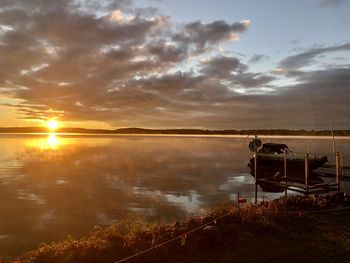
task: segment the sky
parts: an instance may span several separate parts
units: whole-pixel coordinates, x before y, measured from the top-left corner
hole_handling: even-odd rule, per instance
[[[25,0],[0,0],[0,126],[40,126],[52,117],[66,127],[101,128],[141,127],[146,128],[255,129],[328,129],[331,122],[336,129],[350,129],[350,15],[350,1],[344,0],[160,0]]]

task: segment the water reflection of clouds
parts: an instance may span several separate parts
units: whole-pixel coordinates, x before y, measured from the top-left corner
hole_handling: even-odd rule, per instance
[[[243,192],[250,192],[252,191],[252,187],[251,187],[255,182],[253,177],[249,175],[245,174],[246,175],[241,175],[231,176],[227,177],[227,178],[226,182],[220,185],[219,188],[220,190],[225,191],[229,191],[231,190]]]
[[[19,200],[23,200],[32,201],[39,205],[43,205],[46,204],[46,200],[40,196],[33,193],[28,192],[25,190],[20,189],[20,190],[17,191],[17,195]]]
[[[228,177],[236,170],[234,163],[240,164],[231,153],[236,150],[234,144],[230,145],[223,141],[204,140],[204,142],[198,142],[196,138],[134,138],[120,137],[108,144],[84,144],[85,139],[79,140],[79,146],[72,149],[67,144],[59,158],[44,158],[43,153],[33,150],[28,152],[22,160],[23,169],[36,184],[41,184],[52,187],[51,192],[47,193],[50,200],[55,192],[58,196],[67,191],[65,184],[69,182],[70,188],[75,189],[76,197],[73,203],[78,201],[83,203],[90,199],[95,199],[94,203],[105,202],[109,199],[120,200],[117,209],[124,211],[129,209],[128,204],[133,202],[138,204],[137,207],[146,209],[156,203],[159,207],[154,211],[160,211],[164,208],[171,206],[175,214],[180,214],[192,212],[198,209],[216,202],[215,194],[220,192],[221,198],[224,190],[224,195],[229,196],[230,188],[220,189],[220,185],[227,183]],[[188,141],[196,142],[188,149]],[[168,215],[158,214],[159,217],[171,217]],[[102,205],[99,210],[103,209],[106,205]],[[219,154],[216,149],[220,149]],[[208,198],[204,197],[208,193]]]
[[[158,190],[154,191],[151,191],[145,188],[139,187],[133,187],[133,194],[145,197],[146,196],[151,199],[164,200],[171,206],[175,206],[179,207],[188,213],[193,213],[198,212],[200,208],[204,205],[199,199],[200,195],[194,190],[190,191],[184,195],[178,192],[163,192]],[[146,210],[138,208],[138,209],[133,208],[133,211],[140,211],[144,212]],[[154,215],[154,213],[151,214]]]
[[[190,191],[189,195],[183,196],[181,196],[173,194],[167,194],[165,195],[168,202],[173,203],[173,204],[181,207],[185,210],[190,213],[195,213],[199,211],[199,210],[203,205],[201,201],[199,199],[200,195],[194,191]]]
[[[51,224],[57,223],[59,218],[55,210],[53,209],[49,209],[39,216],[36,222],[33,226],[33,229],[45,231],[48,226],[49,228]]]

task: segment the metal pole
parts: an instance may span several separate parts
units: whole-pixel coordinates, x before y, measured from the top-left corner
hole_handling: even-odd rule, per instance
[[[333,145],[333,153],[336,154],[336,150],[335,139],[334,135],[333,124],[332,123],[330,124],[331,130],[332,139]]]
[[[305,184],[304,188],[306,189],[306,195],[308,195],[309,190],[308,185],[309,169],[309,154],[307,153],[305,153]]]
[[[343,171],[344,163],[344,157],[342,153],[341,155],[341,159],[340,157],[341,161],[341,191],[344,192],[344,175]]]
[[[255,184],[255,204],[257,204],[257,196],[258,186],[257,171],[257,150],[255,150],[254,155],[254,168]]]
[[[336,169],[336,181],[338,192],[340,192],[340,179],[339,181],[340,173],[340,159],[339,152],[337,152],[335,153]]]
[[[288,185],[287,180],[287,154],[285,150],[284,152],[284,169],[285,185],[285,197],[287,197],[287,189]]]

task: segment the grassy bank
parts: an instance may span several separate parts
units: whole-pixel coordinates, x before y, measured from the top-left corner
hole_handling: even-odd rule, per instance
[[[150,251],[131,258],[127,262],[296,262],[350,262],[350,210],[346,209],[350,206],[349,196],[344,193],[334,195],[302,197],[290,197],[268,202],[263,202],[256,206],[247,203],[238,210],[232,202],[218,206],[210,211],[206,217],[193,217],[181,223],[175,223],[171,225],[150,225],[131,221],[127,221],[105,228],[96,227],[87,237],[77,240],[70,238],[61,242],[40,245],[36,250],[27,253],[21,257],[20,262],[114,262],[153,247]]]

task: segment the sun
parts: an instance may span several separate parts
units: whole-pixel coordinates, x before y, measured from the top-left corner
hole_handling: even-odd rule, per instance
[[[48,129],[54,131],[52,130],[56,130],[58,127],[58,121],[51,119],[52,120],[47,121],[47,127]]]

